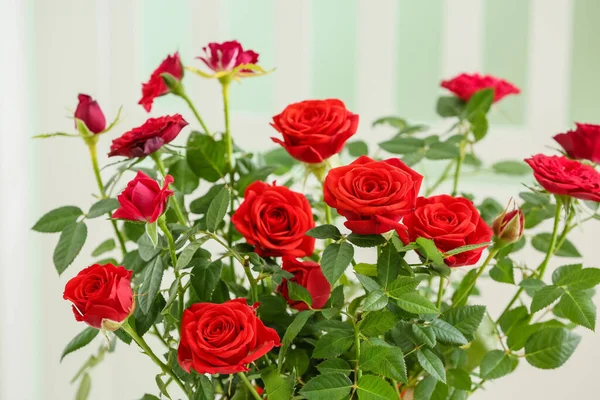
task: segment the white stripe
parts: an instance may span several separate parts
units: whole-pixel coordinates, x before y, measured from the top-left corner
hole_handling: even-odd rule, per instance
[[[483,64],[484,17],[483,2],[479,0],[445,0],[444,7],[443,46],[442,69],[444,79],[448,79],[460,73],[482,72]]]

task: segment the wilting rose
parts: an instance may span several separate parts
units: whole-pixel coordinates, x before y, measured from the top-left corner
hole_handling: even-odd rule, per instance
[[[182,80],[184,73],[184,69],[177,51],[174,54],[167,57],[151,75],[150,79],[145,83],[142,84],[142,97],[138,103],[143,106],[146,111],[151,111],[154,99],[165,94],[169,93],[169,89],[160,74],[168,73],[178,80]]]
[[[576,129],[560,134],[555,135],[554,138],[563,148],[569,157],[577,159],[582,159],[591,161],[595,163],[600,163],[600,125],[586,124],[576,123]]]
[[[496,218],[492,224],[492,228],[496,242],[500,244],[510,244],[516,242],[521,239],[524,227],[524,212],[520,209],[516,209],[509,212],[504,211],[501,215]]]
[[[452,79],[442,81],[441,86],[451,91],[458,97],[464,101],[468,101],[478,91],[489,88],[494,89],[494,103],[509,95],[520,93],[520,89],[505,80],[488,75],[472,74],[465,74],[463,73]]]
[[[192,305],[184,311],[181,326],[181,337],[178,352],[178,360],[181,367],[188,373],[193,369],[200,374],[229,374],[248,371],[247,365],[258,359],[270,351],[273,347],[281,345],[279,336],[274,329],[266,327],[256,315],[255,310],[258,303],[252,307],[248,306],[245,299],[232,299],[221,304],[207,303],[197,303]]]
[[[290,281],[300,285],[307,289],[312,298],[312,309],[320,309],[324,307],[330,297],[331,286],[323,274],[320,264],[312,261],[299,261],[294,257],[283,257],[282,269],[295,275]],[[292,308],[302,311],[308,309],[308,305],[304,302],[290,299],[288,289],[288,280],[286,279],[278,286],[278,290]]]
[[[283,137],[283,141],[277,138],[271,138],[274,142],[283,146],[290,155],[300,161],[308,163],[320,163],[335,154],[341,152],[347,140],[355,134],[358,126],[359,116],[347,110],[343,102],[337,99],[328,99],[326,100],[310,100],[288,105],[281,114],[274,116],[271,124]]]
[[[88,95],[84,94],[79,94],[78,97],[79,102],[75,112],[74,117],[84,122],[89,131],[95,134],[102,132],[106,127],[106,119],[98,103]],[[78,127],[76,123],[74,127]]]
[[[125,133],[120,138],[113,140],[108,157],[117,156],[122,156],[130,158],[147,156],[159,150],[165,144],[169,143],[176,138],[182,129],[188,124],[179,113],[174,115],[148,119],[144,124]]]
[[[463,246],[490,242],[492,235],[492,231],[482,218],[472,202],[468,199],[446,195],[439,195],[427,198],[419,196],[414,212],[405,216],[403,220],[404,228],[397,229],[398,234],[405,244],[412,242],[421,237],[433,240],[437,248],[443,253]],[[455,267],[474,264],[479,260],[485,246],[477,249],[464,252],[445,258],[445,263],[451,267]]]
[[[375,161],[366,156],[361,156],[349,165],[331,169],[326,177],[324,185],[324,201],[331,207],[337,209],[338,213],[348,220],[343,224],[353,232],[359,234],[378,234],[390,231],[395,228],[402,217],[411,212],[414,208],[423,177],[395,157],[381,161]]]
[[[244,237],[249,244],[255,247],[255,251],[258,255],[275,257],[287,255],[298,257],[310,256],[314,251],[315,239],[306,235],[307,231],[315,226],[311,206],[303,194],[295,192],[284,186],[271,185],[257,180],[246,188],[244,196],[244,200],[232,217],[232,221],[236,228]]]
[[[592,167],[567,158],[563,156],[548,156],[539,154],[525,160],[533,170],[534,176],[540,185],[549,192],[558,195],[565,195],[584,200],[596,201],[600,201],[600,174]]]
[[[65,287],[63,298],[72,302],[72,310],[77,321],[82,321],[95,328],[113,331],[117,330],[126,319],[133,313],[134,307],[133,292],[131,285],[132,272],[121,266],[115,266],[111,264],[100,265],[95,264],[80,271],[77,276],[68,281]]]
[[[203,48],[205,55],[204,57],[196,57],[201,60],[212,70],[216,72],[231,71],[235,68],[241,65],[251,64],[255,64],[258,62],[259,54],[251,50],[244,50],[241,44],[236,41],[228,41],[221,43],[209,43],[208,46]],[[252,72],[250,69],[242,69],[241,72]]]
[[[156,180],[154,180],[141,171],[138,171],[136,177],[128,183],[126,188],[117,198],[120,206],[112,215],[113,218],[152,223],[156,221],[166,210],[169,196],[173,195],[173,191],[168,190],[168,185],[174,181],[171,175],[166,175],[162,189]]]

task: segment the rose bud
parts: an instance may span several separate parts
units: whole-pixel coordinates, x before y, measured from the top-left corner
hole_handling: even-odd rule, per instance
[[[344,103],[338,99],[327,99],[325,100],[309,100],[289,105],[279,114],[273,117],[272,125],[283,137],[283,141],[277,138],[271,137],[272,141],[281,145],[293,158],[306,163],[320,163],[337,153],[341,152],[347,140],[357,132],[359,116],[347,110]]]
[[[236,41],[228,41],[223,43],[209,43],[208,46],[203,48],[205,55],[204,57],[196,57],[203,61],[209,68],[215,72],[230,72],[240,65],[255,64],[258,62],[259,54],[251,50],[244,50],[241,44]],[[238,72],[251,73],[254,71],[247,69],[243,69]]]
[[[576,159],[584,159],[596,163],[600,163],[600,125],[586,124],[576,123],[576,129],[563,133],[555,135],[554,138],[563,148],[569,157]]]
[[[522,237],[524,226],[524,215],[522,209],[516,209],[507,213],[506,211],[505,211],[493,221],[492,228],[496,243],[500,245],[506,245],[517,242]]]
[[[454,78],[449,80],[445,80],[441,82],[441,87],[448,89],[459,98],[466,102],[477,92],[481,90],[490,88],[494,90],[494,96],[493,103],[497,102],[506,96],[520,93],[520,89],[505,80],[488,75],[472,74],[465,74],[463,73]]]
[[[75,112],[74,117],[84,122],[89,131],[93,132],[95,134],[102,132],[106,127],[106,119],[98,103],[88,95],[84,94],[79,94],[78,97],[79,102]],[[77,129],[77,124],[74,125]]]
[[[138,171],[136,177],[128,183],[124,191],[117,197],[120,207],[112,213],[112,218],[151,223],[153,223],[166,211],[169,196],[173,195],[173,191],[167,189],[169,184],[174,182],[172,175],[167,175],[164,180],[162,189],[158,183],[141,171]]]
[[[131,279],[133,272],[128,270],[121,266],[115,266],[111,264],[100,265],[95,264],[80,271],[77,276],[68,281],[65,287],[63,298],[72,302],[72,310],[77,321],[82,321],[95,328],[111,331],[117,330],[122,324],[134,311],[133,291],[131,287]]]
[[[321,267],[318,263],[311,261],[299,261],[294,257],[283,257],[282,269],[295,275],[289,281],[299,284],[308,290],[312,298],[312,309],[320,309],[324,307],[330,297],[331,286],[323,274]],[[288,281],[284,280],[278,287],[278,291],[286,300],[289,305],[293,308],[300,311],[308,309],[308,305],[304,302],[290,299],[288,291]]]
[[[258,359],[270,351],[273,347],[281,345],[279,336],[274,329],[266,327],[256,315],[256,309],[258,303],[251,307],[247,305],[245,299],[239,298],[227,301],[221,304],[207,303],[195,303],[184,311],[181,324],[181,336],[178,351],[178,362],[182,369],[189,373],[192,369],[201,374],[230,374],[249,371],[247,365]]]
[[[144,124],[125,133],[120,137],[113,141],[110,148],[109,157],[116,156],[122,156],[130,158],[147,156],[157,151],[164,145],[169,143],[175,139],[183,128],[188,124],[179,113],[174,115],[148,119]]]
[[[143,106],[146,111],[150,112],[155,98],[162,96],[170,92],[161,75],[162,73],[167,73],[173,76],[176,80],[180,81],[183,77],[184,73],[184,69],[177,51],[173,55],[169,55],[158,67],[152,74],[148,82],[142,84],[142,97],[138,103]]]

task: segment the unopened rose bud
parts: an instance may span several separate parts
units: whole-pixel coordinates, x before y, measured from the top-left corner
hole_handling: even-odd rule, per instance
[[[524,225],[524,215],[521,209],[517,209],[509,212],[504,211],[501,215],[496,218],[492,226],[496,243],[500,245],[506,245],[517,242],[522,237]]]
[[[78,98],[79,102],[75,112],[74,117],[84,122],[88,129],[95,134],[102,132],[106,127],[106,119],[99,105],[91,96],[84,94],[79,94]]]

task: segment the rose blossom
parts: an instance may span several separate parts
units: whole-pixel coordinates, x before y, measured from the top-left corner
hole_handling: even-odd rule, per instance
[[[496,241],[502,244],[510,244],[516,242],[521,239],[524,227],[524,213],[520,208],[507,213],[506,211],[496,218],[492,224],[492,228]]]
[[[184,311],[181,326],[181,337],[178,352],[178,360],[181,367],[188,373],[193,369],[200,374],[229,374],[248,371],[248,364],[258,359],[270,351],[273,347],[281,345],[279,336],[274,329],[266,327],[256,315],[255,310],[258,303],[251,307],[248,306],[245,299],[238,298],[220,304],[208,303],[197,303],[192,305]]]
[[[169,196],[173,195],[173,191],[168,190],[168,185],[174,181],[171,175],[166,175],[162,189],[156,180],[154,180],[141,171],[138,171],[136,177],[128,183],[126,189],[117,197],[120,207],[112,215],[113,218],[122,219],[133,221],[141,221],[151,223],[155,222],[166,210]]]
[[[74,117],[84,122],[89,131],[95,134],[102,132],[106,127],[106,119],[98,103],[88,95],[84,94],[78,94],[78,100],[79,102],[74,114]],[[74,127],[78,127],[76,123]]]
[[[143,106],[146,111],[151,111],[152,105],[155,98],[169,93],[169,89],[160,74],[168,73],[178,80],[182,80],[184,73],[184,69],[177,51],[173,55],[169,55],[158,67],[152,74],[148,82],[142,84],[142,97],[138,103]]]
[[[600,125],[586,124],[576,123],[576,129],[563,133],[555,135],[554,138],[563,148],[569,157],[577,159],[585,159],[596,163],[600,163]]]
[[[338,213],[348,220],[343,224],[353,232],[359,234],[378,234],[387,232],[395,228],[402,217],[413,210],[423,177],[395,157],[381,161],[375,161],[366,156],[361,156],[349,165],[331,169],[326,177],[324,185],[324,201],[331,207],[337,209]]]
[[[505,80],[488,75],[472,74],[465,74],[463,73],[452,79],[442,81],[441,86],[449,90],[462,100],[466,102],[478,91],[489,88],[494,89],[494,103],[511,94],[520,94],[520,89]]]
[[[331,286],[323,274],[321,267],[318,263],[311,261],[299,261],[294,257],[287,256],[283,258],[282,269],[295,275],[290,281],[300,285],[307,289],[312,298],[312,309],[320,309],[324,307],[330,297]],[[304,302],[290,299],[288,289],[288,280],[284,280],[277,289],[286,300],[289,305],[293,308],[300,311],[308,309],[308,305]]]
[[[212,70],[216,72],[231,71],[237,66],[249,64],[255,64],[258,62],[259,54],[251,50],[244,50],[240,43],[237,41],[229,41],[221,43],[209,43],[208,46],[203,48],[205,55],[204,57],[196,57],[201,60]],[[252,72],[250,69],[242,69],[241,72]]]
[[[273,117],[272,125],[283,137],[283,141],[273,137],[271,139],[285,148],[290,155],[300,161],[308,163],[320,163],[335,154],[341,152],[347,140],[355,134],[358,126],[359,116],[347,110],[343,102],[338,99],[328,99],[324,100],[309,100],[289,105],[279,114]]]

